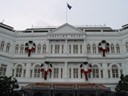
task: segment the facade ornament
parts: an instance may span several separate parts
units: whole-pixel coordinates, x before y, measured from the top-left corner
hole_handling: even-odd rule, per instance
[[[33,41],[28,41],[25,45],[25,51],[29,52],[28,53],[29,58],[30,56],[32,51],[35,51],[36,46],[34,42],[33,44]]]
[[[90,64],[87,63],[89,62],[84,62],[84,63],[80,65],[81,70],[81,74],[84,73],[86,82],[88,79],[88,72],[89,74],[92,70],[91,67],[92,69],[92,65]]]
[[[103,57],[105,57],[105,53],[108,52],[109,52],[109,43],[104,40],[102,40],[99,44],[99,52],[102,52],[103,53]]]
[[[44,74],[44,80],[48,79],[47,78],[48,72],[52,72],[52,64],[48,64],[50,63],[47,61],[44,62],[46,63],[41,64],[41,68],[40,72],[43,72]]]

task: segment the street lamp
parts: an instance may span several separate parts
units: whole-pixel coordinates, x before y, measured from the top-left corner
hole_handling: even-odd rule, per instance
[[[98,86],[97,85],[95,86],[96,90],[96,96],[99,96],[97,94],[97,90]]]

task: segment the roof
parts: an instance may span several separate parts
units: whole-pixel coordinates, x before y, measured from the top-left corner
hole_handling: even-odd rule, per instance
[[[13,31],[13,27],[7,25],[2,23],[0,23],[0,27],[8,30]]]

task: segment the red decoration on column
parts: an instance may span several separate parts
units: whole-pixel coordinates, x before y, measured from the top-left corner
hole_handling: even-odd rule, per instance
[[[28,51],[28,56],[30,57],[32,51],[35,51],[35,46],[36,48],[35,43],[32,42],[34,41],[27,41],[29,42],[25,44],[25,51]]]
[[[86,81],[88,80],[88,75],[86,75],[92,71],[91,67],[92,67],[91,63],[89,66],[90,68],[86,70],[85,70],[81,67],[83,67],[83,64],[80,65],[81,71],[81,73],[84,73]],[[84,66],[88,67],[86,66],[88,66],[88,62],[84,62]]]
[[[40,72],[44,72],[44,80],[48,79],[47,78],[48,72],[52,72],[52,64],[49,64],[49,62],[45,62],[45,64],[41,64],[41,68]],[[47,68],[48,67],[50,68]]]
[[[105,57],[105,53],[108,52],[109,52],[109,43],[104,40],[102,40],[99,44],[99,52],[102,52],[103,53],[103,57]]]

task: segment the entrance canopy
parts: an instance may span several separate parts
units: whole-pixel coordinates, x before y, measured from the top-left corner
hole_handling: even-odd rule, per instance
[[[89,88],[94,89],[102,89],[109,90],[107,87],[102,84],[88,83],[31,83],[33,84],[29,84],[25,87],[24,88],[24,89],[31,88],[42,88],[45,89],[43,88],[48,89],[91,89]]]

